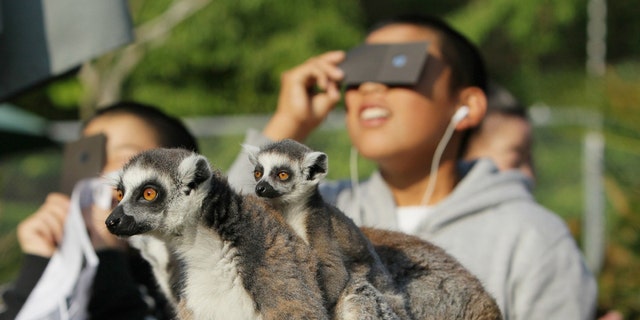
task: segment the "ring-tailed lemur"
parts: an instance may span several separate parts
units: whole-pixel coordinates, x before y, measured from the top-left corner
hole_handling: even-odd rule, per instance
[[[205,157],[185,150],[177,149],[155,149],[140,153],[125,165],[119,179],[117,191],[120,202],[105,221],[110,232],[119,236],[145,234],[159,238],[172,247],[184,263],[184,288],[179,300],[179,315],[185,319],[329,319],[316,278],[317,258],[309,248],[263,200],[254,196],[242,196],[234,191],[220,172],[213,170]]]
[[[365,269],[370,262],[374,270],[390,274],[395,287],[403,294],[406,309],[400,309],[398,315],[403,319],[463,319],[492,320],[501,319],[501,313],[493,298],[486,292],[479,280],[453,258],[438,247],[419,238],[401,233],[369,228],[360,229],[338,209],[324,201],[318,191],[318,184],[328,171],[326,154],[312,150],[304,145],[292,140],[284,140],[261,147],[243,146],[255,168],[254,175],[256,182],[255,191],[258,195],[269,198],[274,207],[278,208],[293,227],[318,253],[321,262],[332,264],[325,266],[326,273],[338,272],[327,276],[337,278],[323,290],[335,291],[342,278],[339,258],[343,258],[346,273],[360,262],[360,270]],[[354,314],[349,309],[356,309],[356,315],[371,315],[371,300],[363,296],[365,286],[347,285],[337,301],[336,315]],[[383,276],[383,283],[383,293],[390,287]],[[379,285],[374,277],[372,285]],[[361,284],[367,280],[355,280]],[[388,299],[395,303],[399,300]],[[376,248],[371,250],[371,243]],[[375,311],[374,316],[381,316]],[[381,260],[383,267],[378,266]]]
[[[324,201],[318,190],[317,185],[325,176],[328,170],[328,160],[326,154],[314,151],[300,143],[287,139],[267,145],[261,148],[247,145],[244,146],[255,169],[254,176],[257,183],[255,189],[256,194],[267,199],[279,211],[291,226],[313,249],[320,259],[319,280],[327,301],[327,309],[335,315],[337,319],[409,319],[404,298],[394,286],[390,276],[377,255],[371,244],[351,219],[338,209]]]

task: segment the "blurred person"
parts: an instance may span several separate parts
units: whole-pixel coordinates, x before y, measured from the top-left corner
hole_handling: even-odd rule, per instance
[[[469,138],[464,158],[469,161],[485,157],[492,159],[500,170],[518,170],[529,179],[531,190],[535,185],[535,168],[533,159],[532,140],[532,125],[526,109],[506,88],[495,83],[489,83],[487,113],[479,126],[475,128]],[[617,310],[603,311],[598,320],[624,320],[623,314]]]
[[[495,83],[490,83],[488,90],[487,112],[479,126],[474,129],[467,142],[464,158],[470,160],[486,157],[491,158],[500,170],[518,169],[534,184],[535,178],[535,172],[532,154],[532,126],[525,107],[505,88]]]
[[[377,170],[365,181],[347,180],[324,183],[320,188],[325,200],[338,206],[359,225],[397,230],[416,235],[444,248],[479,278],[498,303],[506,319],[594,319],[597,285],[567,227],[560,217],[536,203],[527,189],[523,175],[500,171],[490,159],[482,159],[468,165],[461,162],[464,141],[469,130],[479,125],[486,111],[486,78],[483,61],[476,47],[459,33],[438,18],[411,15],[393,18],[374,26],[366,38],[365,43],[400,43],[430,40],[427,62],[416,86],[395,86],[374,82],[366,82],[347,88],[344,94],[346,109],[346,124],[352,144],[359,154],[377,164]],[[257,146],[287,137],[303,142],[310,133],[321,124],[342,97],[340,86],[345,74],[337,65],[346,58],[343,51],[332,51],[314,57],[282,74],[277,109],[262,131],[250,130],[244,143]],[[253,192],[252,168],[245,152],[240,154],[228,172],[232,183],[243,192]],[[357,174],[357,169],[352,167],[352,175]]]
[[[174,314],[164,297],[158,290],[149,265],[143,260],[138,251],[128,247],[127,241],[110,234],[105,225],[105,220],[110,211],[93,206],[91,211],[92,221],[85,221],[90,239],[99,259],[99,263],[94,279],[88,312],[91,319],[172,319]],[[82,136],[90,136],[101,133],[106,135],[106,158],[102,174],[105,175],[118,170],[134,155],[144,150],[161,147],[185,148],[194,151],[198,150],[196,140],[182,123],[177,119],[167,115],[155,107],[133,102],[122,102],[98,110],[95,114],[83,124]],[[38,210],[29,216],[18,225],[17,232],[19,244],[24,255],[19,275],[11,287],[2,295],[7,309],[0,315],[0,319],[14,319],[22,307],[39,280],[63,237],[65,221],[69,213],[70,198],[64,194],[55,192],[49,194]]]

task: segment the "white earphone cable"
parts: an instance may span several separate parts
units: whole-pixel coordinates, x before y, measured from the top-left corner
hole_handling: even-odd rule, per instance
[[[459,118],[454,116],[447,127],[443,136],[439,142],[431,162],[430,175],[428,184],[422,200],[421,205],[426,206],[428,205],[431,198],[435,189],[435,185],[437,178],[437,174],[440,161],[446,147],[452,136],[456,126],[463,117]]]
[[[352,190],[354,197],[354,203],[355,207],[358,211],[358,214],[360,214],[360,196],[359,187],[358,170],[358,166],[357,162],[358,158],[358,153],[357,149],[353,146],[351,146],[350,153],[350,174]]]
[[[451,120],[447,127],[443,136],[439,142],[434,153],[431,164],[429,182],[422,199],[421,205],[427,206],[434,191],[437,178],[437,173],[440,161],[445,149],[451,138],[459,121],[466,117],[468,113],[468,108],[461,113],[457,113]],[[360,209],[360,196],[358,176],[358,166],[357,161],[358,153],[355,147],[351,146],[350,155],[350,176],[355,208]]]

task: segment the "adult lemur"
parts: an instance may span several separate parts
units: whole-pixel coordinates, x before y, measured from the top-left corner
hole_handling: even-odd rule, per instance
[[[362,288],[368,288],[367,280],[383,294],[378,297],[388,302],[400,319],[501,319],[501,314],[493,298],[485,291],[480,282],[455,260],[441,249],[427,242],[405,234],[374,229],[360,229],[340,210],[324,201],[318,190],[318,184],[328,172],[327,154],[313,150],[295,141],[287,139],[258,148],[253,146],[243,146],[254,166],[255,194],[267,198],[272,205],[280,211],[291,226],[317,252],[321,262],[321,285],[330,302],[337,303],[336,318],[348,318],[353,315],[357,318],[384,318],[390,315],[365,306],[375,306],[377,302],[361,295]],[[389,271],[393,279],[389,283]]]
[[[203,156],[179,149],[156,149],[143,152],[130,160],[124,167],[117,184],[119,203],[106,220],[109,231],[120,236],[146,234],[162,240],[173,248],[182,261],[185,275],[184,287],[180,297],[180,316],[185,319],[328,319],[316,278],[317,259],[308,247],[264,201],[254,196],[240,196],[229,185],[225,177],[216,170],[212,170],[208,161]]]
[[[417,237],[394,231],[363,227],[361,229],[373,244],[383,263],[388,269],[396,284],[408,296],[410,313],[417,319],[461,319],[494,320],[503,319],[500,310],[494,299],[484,288],[481,282],[456,260],[441,248]]]

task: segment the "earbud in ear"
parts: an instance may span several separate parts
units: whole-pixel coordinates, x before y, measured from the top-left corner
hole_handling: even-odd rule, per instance
[[[452,122],[453,122],[456,124],[468,116],[469,112],[469,107],[465,105],[459,108],[453,116],[452,118]]]

